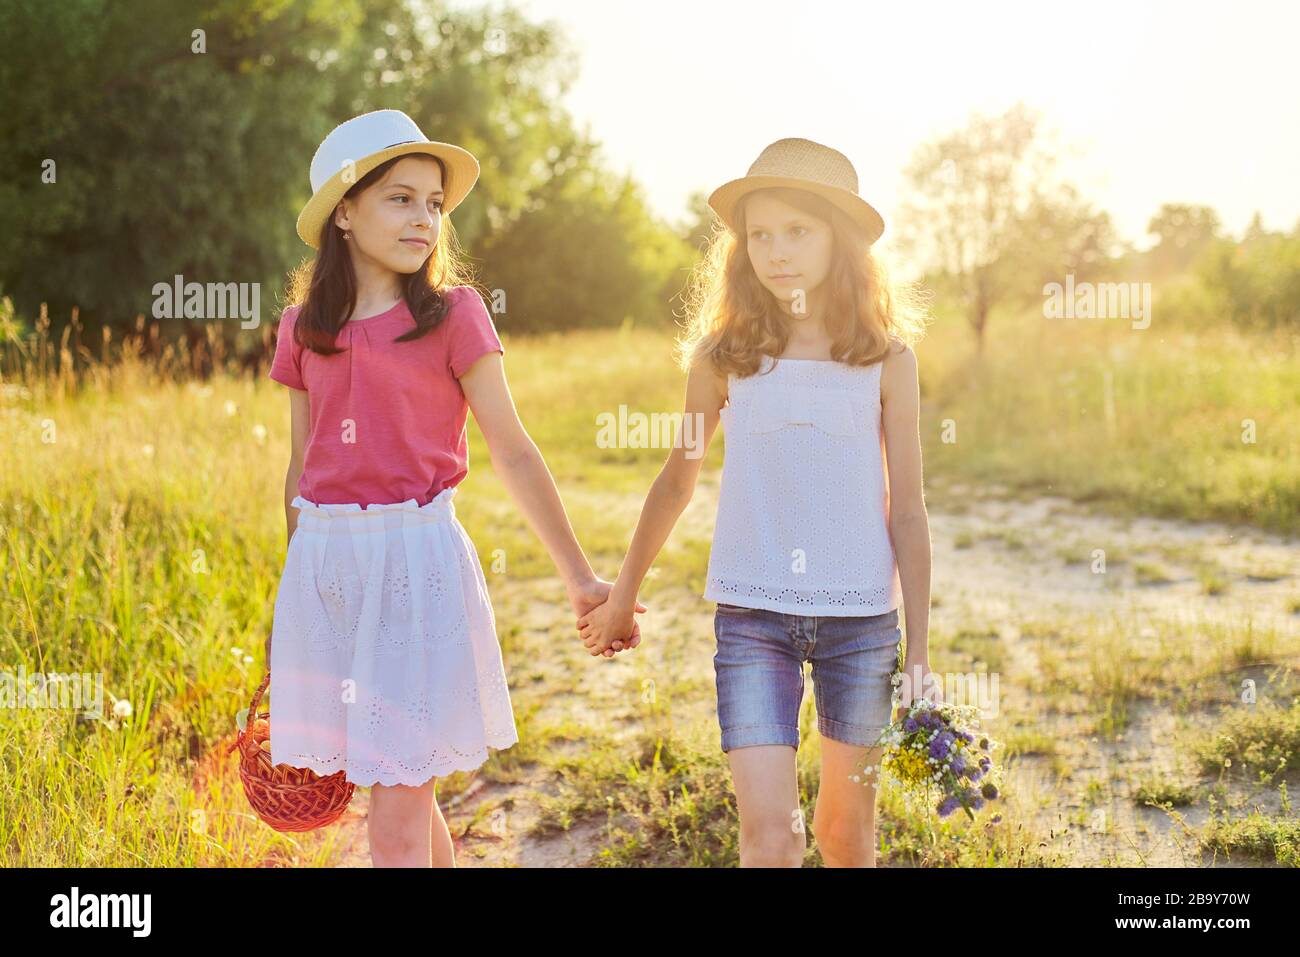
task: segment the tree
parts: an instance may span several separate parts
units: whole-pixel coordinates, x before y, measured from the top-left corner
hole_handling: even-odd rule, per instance
[[[99,320],[131,326],[137,313],[151,312],[154,286],[179,274],[187,281],[259,283],[261,316],[273,319],[286,274],[312,253],[295,234],[296,215],[311,194],[307,166],[319,142],[335,125],[362,112],[396,106],[411,115],[430,138],[462,144],[478,157],[483,167],[473,195],[453,214],[458,234],[471,256],[511,250],[510,258],[494,257],[489,284],[528,289],[521,277],[543,273],[537,260],[588,262],[611,277],[636,276],[635,283],[612,286],[630,298],[618,306],[647,319],[654,311],[643,290],[663,296],[679,258],[681,241],[651,217],[633,187],[607,193],[590,185],[617,179],[600,168],[589,138],[557,104],[575,75],[576,59],[561,35],[508,7],[453,10],[442,0],[137,0],[129,4],[74,0],[58,4],[4,0],[0,46],[0,136],[11,171],[0,182],[8,228],[0,235],[0,285],[24,314],[48,302],[55,318],[78,306],[92,340]],[[536,296],[529,320],[549,329],[575,318],[571,297]],[[177,320],[165,331],[205,338],[204,320]],[[55,161],[55,182],[41,182],[46,159]],[[572,230],[551,215],[559,208],[574,217]],[[599,234],[599,249],[568,249]],[[570,274],[567,282],[602,283],[605,279]],[[231,321],[219,330],[234,338],[238,326]],[[607,300],[603,316],[618,312]]]
[[[628,178],[615,180],[602,170],[591,149],[570,158],[577,163],[539,194],[513,225],[492,238],[482,251],[489,283],[506,292],[506,312],[499,320],[501,328],[513,331],[610,326],[629,321],[643,323],[665,322],[670,314],[670,299],[684,281],[693,256],[683,239],[651,215],[639,187]]]
[[[1148,233],[1157,237],[1157,242],[1151,251],[1150,258],[1154,269],[1165,274],[1177,273],[1186,269],[1218,234],[1221,221],[1210,207],[1184,204],[1163,204],[1147,226]]]
[[[78,305],[89,326],[111,319],[129,325],[137,312],[149,313],[154,283],[170,281],[176,273],[201,282],[262,282],[274,290],[289,261],[302,247],[292,228],[296,212],[292,200],[307,187],[304,164],[285,157],[310,157],[328,120],[327,106],[336,83],[353,79],[331,75],[327,51],[346,45],[364,13],[360,2],[208,2],[182,5],[166,0],[137,0],[128,4],[70,0],[64,3],[8,2],[0,37],[0,136],[10,168],[0,185],[0,201],[8,220],[0,240],[0,279],[25,313],[47,300],[55,317]]]
[[[1055,195],[1037,196],[1018,218],[1018,227],[1001,261],[1011,266],[1013,275],[1008,280],[1009,297],[1023,305],[1042,301],[1042,286],[1052,282],[1064,282],[1065,275],[1072,275],[1075,281],[1094,281],[1104,274],[1119,248],[1119,242],[1108,213],[1095,210],[1080,197],[1076,188],[1069,184],[1062,184]]]
[[[1293,236],[1277,233],[1247,239],[1240,243],[1221,237],[1206,240],[1204,250],[1194,265],[1194,271],[1213,298],[1217,311],[1238,326],[1248,330],[1273,329],[1300,329],[1300,229]]]
[[[708,204],[708,194],[701,191],[694,191],[688,199],[688,208],[684,224],[679,232],[690,249],[697,254],[702,253],[713,233],[713,226],[716,215]]]
[[[909,195],[902,204],[896,233],[901,251],[913,257],[936,289],[951,288],[960,299],[981,350],[991,310],[1002,302],[1041,292],[1040,267],[1026,273],[1023,258],[1037,245],[1036,258],[1062,276],[1065,270],[1087,262],[1087,255],[1102,255],[1112,242],[1108,218],[1081,205],[1075,191],[1054,181],[1055,160],[1042,144],[1038,115],[1019,103],[999,117],[976,114],[965,128],[921,146],[904,172]],[[1039,246],[1044,230],[1049,246]]]
[[[1263,226],[1262,219],[1260,212],[1256,210],[1244,233],[1243,241],[1248,242],[1263,239],[1271,235]]]
[[[577,57],[564,37],[548,26],[532,23],[512,7],[449,10],[441,0],[379,4],[383,11],[370,11],[355,43],[340,54],[343,75],[358,77],[355,83],[337,85],[338,97],[330,109],[340,120],[369,110],[396,105],[414,117],[430,138],[460,144],[478,157],[483,166],[471,200],[453,214],[458,235],[469,250],[509,227],[552,182],[576,169],[590,152],[591,144],[575,127],[570,116],[558,105],[576,77]]]

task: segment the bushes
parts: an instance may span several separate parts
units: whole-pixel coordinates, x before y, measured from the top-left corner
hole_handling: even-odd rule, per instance
[[[1240,243],[1224,239],[1216,240],[1197,261],[1194,272],[1222,316],[1244,329],[1253,330],[1286,327],[1300,332],[1300,234],[1264,234],[1248,237]]]

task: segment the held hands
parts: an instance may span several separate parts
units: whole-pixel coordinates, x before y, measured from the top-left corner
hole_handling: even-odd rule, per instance
[[[643,612],[647,610],[639,601],[629,604],[618,598],[612,597],[578,619],[577,626],[584,645],[594,657],[603,654],[607,657],[612,657],[614,651],[635,648],[640,642],[639,624],[634,619],[633,612]]]
[[[593,613],[602,609],[608,614],[610,606],[609,598],[613,584],[597,578],[567,588],[571,606],[579,618],[577,624],[585,645],[593,656],[603,655],[611,659],[617,651],[634,649],[640,642],[639,624],[632,618],[633,608],[626,608],[627,628],[616,635],[611,631],[606,641],[589,640],[583,632],[583,627]],[[644,612],[648,609],[638,601],[633,605],[636,612]]]

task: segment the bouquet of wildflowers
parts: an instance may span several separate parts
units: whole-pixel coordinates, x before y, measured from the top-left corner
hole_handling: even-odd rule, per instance
[[[1001,767],[994,764],[992,752],[1002,746],[978,730],[978,707],[936,702],[916,694],[906,713],[885,729],[875,745],[885,749],[880,768],[900,783],[907,803],[932,802],[940,817],[946,817],[960,806],[973,821],[975,812],[1000,795]],[[904,675],[895,672],[893,705],[896,710],[900,703],[899,688]],[[870,766],[865,772],[869,783],[876,768]]]

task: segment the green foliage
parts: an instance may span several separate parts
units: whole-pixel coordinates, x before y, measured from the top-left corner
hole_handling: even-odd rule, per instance
[[[310,157],[325,125],[332,88],[348,83],[326,67],[325,50],[349,43],[364,7],[359,1],[276,3],[265,2],[177,4],[168,0],[143,0],[127,4],[80,0],[57,4],[9,1],[0,33],[0,89],[8,90],[0,114],[0,134],[11,167],[0,188],[9,226],[0,237],[0,278],[25,313],[46,300],[57,317],[76,304],[88,318],[128,320],[151,309],[153,284],[180,274],[199,281],[265,282],[275,289],[282,271],[303,248],[292,227],[306,186],[305,163],[285,163],[285,157]],[[54,182],[41,179],[51,160]]]
[[[611,184],[587,156],[582,158],[580,167],[558,178],[551,188],[542,191],[526,215],[487,246],[485,255],[488,278],[506,293],[506,310],[497,319],[500,328],[512,331],[536,331],[553,325],[557,310],[562,311],[565,328],[586,328],[669,319],[669,301],[685,282],[693,257],[685,241],[652,219],[640,191],[630,179]]]
[[[1245,329],[1288,328],[1300,331],[1300,228],[1290,235],[1266,234],[1249,237],[1239,243],[1221,239],[1214,242],[1197,263],[1196,273],[1220,309],[1220,316]]]
[[[1200,252],[1217,236],[1220,224],[1217,214],[1206,206],[1165,203],[1148,224],[1148,232],[1157,237],[1157,245],[1150,250],[1147,258],[1153,271],[1163,275],[1184,270],[1192,263]]]
[[[1045,282],[1062,282],[1068,272],[1081,279],[1095,275],[1113,253],[1117,244],[1108,214],[1094,210],[1071,184],[1059,181],[1056,157],[1044,142],[1040,115],[1019,102],[998,116],[973,115],[965,127],[921,145],[904,171],[909,194],[901,206],[894,234],[898,249],[927,274],[927,285],[959,302],[981,348],[993,310],[1041,302]]]
[[[0,283],[24,315],[46,302],[57,323],[76,305],[93,339],[99,323],[127,323],[152,310],[154,285],[181,273],[188,282],[261,282],[261,317],[274,316],[286,274],[310,253],[295,234],[295,217],[310,194],[308,163],[322,137],[339,122],[370,109],[401,108],[433,139],[463,144],[484,165],[475,192],[454,218],[460,238],[472,256],[491,251],[486,283],[514,293],[524,329],[663,318],[688,253],[681,238],[651,216],[634,184],[612,181],[596,159],[596,148],[557,104],[575,75],[576,59],[562,37],[509,8],[452,11],[442,0],[243,0],[39,3],[5,0],[0,38],[0,133],[11,168],[0,184],[9,227],[0,236]],[[202,337],[198,321],[176,321],[170,327]],[[42,181],[52,160],[54,182]]]

